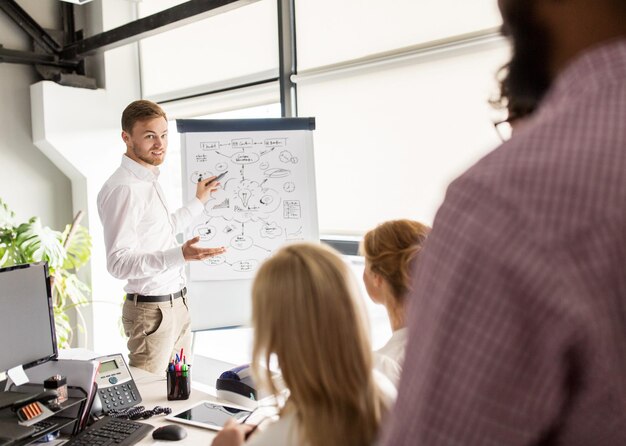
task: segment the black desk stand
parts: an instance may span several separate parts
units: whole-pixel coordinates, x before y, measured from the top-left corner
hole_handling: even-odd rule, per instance
[[[80,428],[79,423],[81,417],[84,413],[87,397],[86,393],[81,387],[68,386],[69,397],[50,415],[37,420],[36,425],[26,426],[20,425],[16,413],[12,411],[10,406],[0,409],[0,446],[18,446],[27,445],[46,435],[60,430],[64,433],[71,435],[78,433]],[[24,396],[30,393],[40,393],[43,389],[42,384],[25,384],[25,385],[13,388],[13,392],[20,393]],[[11,394],[7,401],[15,395]]]

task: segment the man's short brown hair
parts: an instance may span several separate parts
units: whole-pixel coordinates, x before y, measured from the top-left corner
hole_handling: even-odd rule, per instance
[[[121,122],[122,128],[126,133],[131,133],[133,127],[136,122],[160,117],[167,119],[167,117],[165,113],[159,105],[153,102],[146,100],[138,100],[129,104],[122,113]]]

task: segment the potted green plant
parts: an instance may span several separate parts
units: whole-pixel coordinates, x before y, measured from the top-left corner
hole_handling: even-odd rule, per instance
[[[15,222],[15,214],[0,197],[0,267],[47,260],[50,272],[57,340],[59,348],[70,348],[75,328],[82,331],[84,326],[84,321],[80,307],[89,303],[90,288],[78,278],[76,272],[87,263],[91,255],[91,238],[86,228],[79,224],[83,212],[79,212],[72,223],[67,225],[63,233],[42,225],[39,217],[32,217],[26,222],[19,224]],[[78,321],[76,328],[72,326],[68,312],[73,307],[76,311]]]

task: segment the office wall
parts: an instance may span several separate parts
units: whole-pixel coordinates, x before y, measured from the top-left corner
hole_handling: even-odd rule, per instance
[[[30,88],[33,120],[32,133],[36,146],[60,169],[69,177],[72,184],[71,202],[73,210],[84,210],[87,216],[83,222],[94,236],[91,260],[86,279],[92,288],[92,305],[82,310],[87,316],[87,337],[80,335],[79,344],[104,353],[125,351],[124,341],[120,334],[119,323],[123,293],[122,284],[107,273],[101,225],[97,214],[96,197],[103,183],[119,164],[125,147],[122,141],[119,120],[124,107],[130,102],[141,97],[137,48],[135,43],[105,52],[101,57],[102,65],[91,67],[100,79],[98,84],[106,87],[93,90],[66,87],[47,81],[34,83]],[[135,4],[126,0],[109,0],[87,4],[86,11],[90,28],[86,30],[87,36],[114,28],[135,19]]]
[[[38,80],[33,67],[26,65],[0,63],[0,135],[0,197],[16,212],[18,221],[24,220],[36,215],[41,217],[43,224],[61,230],[72,219],[71,194],[71,184],[66,175],[33,145],[31,133],[30,84]],[[44,27],[57,28],[59,1],[55,0],[22,0],[18,3]],[[30,38],[3,13],[0,13],[0,42],[5,48],[25,51],[30,50]]]
[[[83,222],[93,234],[101,233],[95,206],[95,197],[102,183],[105,172],[111,173],[125,150],[119,136],[119,116],[126,103],[141,97],[137,49],[136,45],[129,45],[89,59],[88,72],[98,80],[99,90],[89,90],[60,86],[51,82],[41,82],[33,67],[29,65],[0,63],[0,197],[14,209],[19,220],[39,215],[44,224],[56,229],[63,229],[79,209],[87,212]],[[78,345],[104,351],[122,351],[123,343],[121,336],[116,346],[102,348],[92,335],[97,332],[102,343],[117,333],[122,293],[120,285],[106,273],[102,243],[95,242],[91,265],[83,270],[83,279],[92,286],[97,303],[85,309],[87,337],[78,334]],[[136,4],[127,0],[96,0],[84,6],[76,6],[78,30],[82,28],[87,36],[99,33],[135,19]],[[60,29],[60,0],[18,0],[18,4],[44,28]],[[5,48],[26,51],[32,50],[29,37],[0,11],[0,42]],[[92,281],[92,275],[101,278]]]

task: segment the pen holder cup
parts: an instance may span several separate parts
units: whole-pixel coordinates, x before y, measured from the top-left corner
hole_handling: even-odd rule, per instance
[[[187,364],[187,371],[166,370],[167,380],[167,400],[185,400],[189,398],[191,391],[191,366]]]

